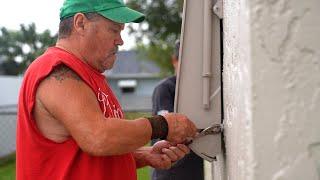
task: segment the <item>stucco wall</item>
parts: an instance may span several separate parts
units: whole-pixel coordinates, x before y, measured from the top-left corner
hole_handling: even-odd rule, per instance
[[[229,179],[244,180],[257,179],[261,180],[304,179],[316,179],[320,178],[320,62],[320,0],[308,0],[304,1],[298,0],[240,0],[238,1],[224,1],[224,70],[223,74],[224,88],[225,129],[226,151],[226,175]]]

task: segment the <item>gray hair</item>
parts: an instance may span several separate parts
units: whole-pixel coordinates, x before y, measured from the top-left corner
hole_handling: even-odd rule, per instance
[[[73,16],[66,18],[61,21],[60,20],[58,34],[58,39],[61,39],[66,38],[70,36],[73,28],[73,24],[74,16]],[[94,20],[98,17],[101,16],[97,13],[85,13],[86,18],[90,20]]]

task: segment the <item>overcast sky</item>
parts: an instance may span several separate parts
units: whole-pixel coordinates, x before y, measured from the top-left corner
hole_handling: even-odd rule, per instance
[[[0,27],[5,27],[8,29],[12,29],[16,30],[20,29],[20,24],[29,24],[33,22],[35,23],[38,32],[42,32],[46,29],[49,29],[52,33],[56,33],[58,29],[59,19],[59,10],[63,3],[63,0],[31,0],[27,1],[23,0],[12,0],[4,1],[6,0],[1,0],[0,13]],[[128,50],[134,46],[134,40],[128,36],[126,29],[122,34],[123,39],[125,43],[119,50]]]

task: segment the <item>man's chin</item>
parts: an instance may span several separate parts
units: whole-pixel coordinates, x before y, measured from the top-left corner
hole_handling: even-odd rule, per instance
[[[109,65],[111,64],[103,66],[104,71],[111,70],[113,68],[114,64]]]
[[[108,58],[106,61],[108,63],[103,64],[103,67],[104,71],[112,69],[114,65],[116,59],[116,55],[112,55],[114,56]]]

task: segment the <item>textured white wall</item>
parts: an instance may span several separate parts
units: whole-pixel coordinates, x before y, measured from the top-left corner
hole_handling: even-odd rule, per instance
[[[232,1],[224,0],[224,70],[223,74],[224,88],[225,129],[226,151],[226,174],[229,179],[242,180],[259,180],[306,179],[310,180],[320,178],[320,51],[320,0],[244,0]]]

